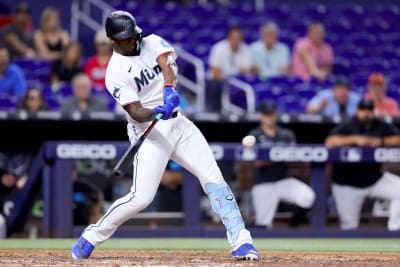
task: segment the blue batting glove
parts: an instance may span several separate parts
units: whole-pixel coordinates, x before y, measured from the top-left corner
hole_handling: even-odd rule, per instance
[[[171,118],[173,111],[175,107],[172,105],[168,103],[167,103],[162,107],[164,107],[166,112],[164,114],[162,118],[163,120],[167,120],[167,119]]]
[[[160,113],[164,115],[160,118],[167,121],[172,115],[174,108],[171,104],[165,104],[162,106],[158,106],[153,109],[154,114],[156,114],[156,115]]]
[[[153,110],[153,111],[155,115],[162,113],[164,117],[164,115],[166,112],[166,108],[165,110],[164,106],[156,106]]]
[[[180,102],[179,93],[175,90],[173,85],[171,84],[165,84],[164,86],[164,90],[163,95],[164,105],[168,104],[169,105],[173,106],[173,109],[179,106]]]

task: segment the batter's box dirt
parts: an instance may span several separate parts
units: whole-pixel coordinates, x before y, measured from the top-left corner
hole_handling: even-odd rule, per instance
[[[159,251],[125,250],[106,250],[96,249],[89,260],[82,260],[78,261],[71,258],[70,251],[58,250],[0,250],[0,266],[27,266],[32,267],[41,266],[66,266],[70,267],[81,266],[110,266],[114,267],[135,266],[169,267],[172,266],[187,267],[191,266],[206,267],[266,266],[305,267],[327,267],[344,266],[349,267],[354,266],[361,267],[365,266],[374,267],[389,267],[400,266],[400,254],[388,253],[350,253],[328,252],[275,252],[261,251],[261,260],[257,262],[252,261],[239,261],[231,259],[228,252],[218,251]]]

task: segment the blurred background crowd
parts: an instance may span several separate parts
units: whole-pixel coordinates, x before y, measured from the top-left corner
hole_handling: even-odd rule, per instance
[[[156,33],[203,63],[205,99],[204,108],[198,106],[194,94],[182,87],[181,109],[186,115],[194,117],[200,113],[222,113],[229,112],[223,102],[224,94],[237,106],[246,111],[248,104],[246,94],[226,82],[233,77],[250,86],[262,126],[264,115],[287,113],[295,115],[307,113],[329,117],[352,118],[361,109],[371,110],[375,117],[385,118],[388,123],[399,116],[400,90],[400,5],[393,1],[326,1],[322,3],[310,1],[264,1],[262,9],[257,8],[256,1],[121,1],[114,0],[109,3],[111,8],[127,10],[134,15],[145,35]],[[122,112],[105,90],[105,71],[112,52],[111,42],[101,27],[77,38],[73,37],[68,26],[70,18],[64,16],[65,3],[38,9],[33,0],[17,4],[6,1],[0,5],[0,110],[33,114],[42,111],[56,111],[66,114],[93,112]],[[124,194],[124,182],[116,185],[109,181],[110,162],[80,161],[75,164],[74,180],[75,224],[87,224],[89,220],[95,221],[102,212],[99,204]],[[2,177],[1,193],[9,196],[10,188],[22,187],[33,155],[16,151],[3,151],[0,168]],[[159,191],[159,197],[150,210],[178,211],[182,209],[179,196],[182,185],[182,169],[171,161]],[[259,172],[253,180],[250,169],[265,167],[265,162],[255,166],[242,163],[224,169],[237,179],[237,189],[242,192],[241,204],[250,222],[254,223],[250,192],[252,183],[277,182],[273,179],[261,179]],[[304,213],[310,209],[314,200],[314,193],[301,182],[308,201],[288,199],[290,203],[301,204],[291,225],[296,226],[304,220]],[[296,176],[307,183],[307,170],[295,166],[286,173],[286,166],[274,166],[271,172],[281,178]],[[296,143],[295,133],[283,137],[275,128],[276,118],[272,118],[268,127],[273,128],[270,142]],[[195,70],[186,62],[178,61],[181,74],[194,80]],[[260,224],[264,227],[272,227],[272,212],[267,220]],[[205,214],[214,217],[207,204],[203,203]],[[83,216],[88,205],[92,211],[91,217]],[[163,198],[169,199],[173,204],[166,206]],[[277,209],[278,196],[272,210]],[[367,105],[361,100],[370,100]],[[280,210],[288,210],[284,205]]]
[[[340,114],[354,115],[354,101],[358,98],[369,98],[375,101],[377,115],[399,116],[398,102],[400,98],[399,50],[400,38],[397,33],[399,8],[396,4],[364,5],[356,3],[336,3],[319,4],[311,2],[300,5],[267,3],[263,11],[256,11],[253,1],[229,3],[210,2],[200,3],[159,2],[139,3],[132,1],[113,1],[113,8],[131,11],[144,31],[144,35],[156,33],[175,45],[184,49],[202,61],[207,72],[206,83],[205,112],[221,112],[221,92],[227,77],[234,76],[252,85],[257,104],[264,99],[272,98],[278,101],[279,112],[298,113],[319,113],[330,116]],[[33,111],[40,109],[71,111],[72,107],[81,111],[96,110],[116,111],[115,103],[104,92],[104,81],[105,69],[112,50],[110,42],[101,28],[90,36],[86,35],[84,40],[72,40],[66,26],[61,24],[60,11],[57,6],[44,8],[38,18],[32,18],[30,3],[22,3],[1,16],[0,26],[1,30],[0,46],[2,81],[0,89],[0,109],[5,110],[23,109]],[[233,88],[229,97],[240,106],[245,106],[245,97]],[[87,77],[86,86],[81,86],[82,76],[74,87],[73,77],[81,72]],[[193,74],[193,70],[182,62],[179,72],[189,77]],[[194,104],[183,101],[185,106],[190,106],[186,113],[195,113],[198,109]],[[75,95],[75,106],[65,99]],[[86,94],[84,87],[90,88]]]

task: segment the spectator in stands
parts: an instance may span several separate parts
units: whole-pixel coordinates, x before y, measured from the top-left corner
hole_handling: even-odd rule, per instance
[[[382,163],[355,163],[338,163],[333,165],[333,170],[332,174],[333,184],[332,189],[340,221],[341,228],[345,230],[356,229],[359,225],[359,220],[363,202],[368,197],[392,200],[389,214],[389,218],[387,226],[389,230],[400,230],[400,177],[389,172],[382,173],[381,168]],[[374,102],[367,99],[362,99],[359,102],[356,114],[351,120],[343,122],[335,127],[325,141],[326,146],[333,147],[351,146],[362,147],[381,147],[400,146],[400,134],[399,129],[392,124],[387,123],[374,117]],[[358,153],[356,149],[354,153]]]
[[[7,94],[11,97],[20,97],[24,95],[27,89],[26,81],[25,76],[22,70],[14,63],[10,63],[10,59],[8,50],[7,50],[6,46],[0,44],[0,93]]]
[[[70,97],[63,102],[61,106],[61,112],[65,114],[70,114],[76,111],[82,112],[101,111],[107,111],[107,106],[105,101],[97,96],[91,95],[91,89],[92,85],[90,80],[87,75],[83,73],[80,73],[73,77],[72,84],[73,96]]]
[[[254,68],[251,61],[251,56],[249,48],[243,41],[243,33],[240,27],[231,27],[228,32],[227,37],[225,40],[220,41],[212,46],[209,58],[209,79],[206,86],[207,108],[210,111],[219,111],[221,103],[221,95],[224,79],[228,76],[233,75],[254,73]]]
[[[299,39],[295,42],[292,57],[292,74],[308,82],[313,77],[321,81],[325,80],[332,70],[333,60],[334,55],[332,47],[324,41],[325,31],[324,25],[319,22],[314,22],[309,25],[307,36]]]
[[[380,116],[400,116],[398,104],[396,100],[386,95],[386,89],[387,87],[384,75],[380,73],[373,73],[369,76],[368,83],[368,90],[366,94],[365,93],[365,98],[370,99],[374,102],[375,108],[375,115]]]
[[[61,28],[60,22],[59,13],[58,9],[52,7],[48,7],[42,11],[40,22],[40,28],[34,34],[33,40],[36,52],[39,57],[49,60],[53,60],[61,58],[61,53],[63,49],[69,42],[69,33]]]
[[[70,42],[63,50],[61,58],[53,61],[51,68],[51,81],[54,87],[56,87],[61,83],[70,83],[75,75],[82,72],[81,62],[82,58],[82,49],[80,43],[76,42]]]
[[[94,40],[96,51],[96,55],[89,58],[84,67],[84,71],[88,76],[91,80],[94,86],[98,90],[105,90],[105,78],[106,68],[109,60],[111,56],[112,48],[110,40],[107,36],[105,30],[101,30],[96,33]]]
[[[335,81],[332,89],[323,90],[318,92],[308,103],[306,108],[308,113],[315,113],[320,114],[326,116],[334,116],[339,115],[342,117],[350,117],[354,115],[357,109],[357,104],[361,97],[359,94],[350,90],[350,84],[347,79],[343,78],[339,78],[335,80]]]
[[[307,211],[312,207],[315,198],[315,194],[309,186],[294,177],[289,177],[287,170],[288,166],[284,163],[277,163],[261,160],[254,161],[253,181],[253,185],[251,193],[252,197],[255,215],[255,225],[265,227],[272,228],[273,220],[277,208],[280,201],[286,202],[295,205],[292,219],[290,221],[290,226],[295,227],[306,220]],[[257,143],[263,146],[271,146],[276,144],[285,145],[294,145],[296,142],[295,134],[290,130],[278,126],[277,121],[276,107],[275,103],[269,100],[265,100],[260,104],[259,111],[260,126],[250,131],[249,135],[255,136]]]
[[[33,43],[31,31],[31,11],[29,6],[25,3],[20,3],[16,8],[13,15],[13,22],[9,25],[5,26],[2,31],[2,36],[3,40],[6,45],[9,52],[11,58],[17,57],[21,57],[32,58],[36,56],[35,52],[33,48]]]
[[[28,89],[28,90],[21,101],[19,109],[22,110],[32,113],[35,113],[42,110],[47,110],[47,106],[41,89],[36,87],[32,87]]]
[[[279,42],[278,37],[279,29],[276,23],[270,22],[262,27],[260,31],[261,39],[251,44],[250,48],[252,59],[256,68],[257,68],[257,72],[261,80],[265,80],[269,78],[274,76],[285,75],[289,73],[290,57],[289,49],[286,44]]]

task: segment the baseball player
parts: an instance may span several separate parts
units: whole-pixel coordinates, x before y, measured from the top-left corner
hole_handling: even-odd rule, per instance
[[[95,224],[89,225],[83,232],[80,238],[72,247],[72,256],[76,259],[85,259],[89,257],[94,248],[109,238],[116,231],[119,226],[149,205],[152,201],[167,163],[170,158],[196,176],[199,180],[203,189],[208,196],[215,211],[220,217],[227,231],[227,237],[232,249],[231,256],[240,259],[259,260],[259,255],[252,243],[251,233],[246,229],[236,201],[229,187],[222,176],[221,172],[205,139],[196,126],[177,111],[180,100],[178,92],[174,89],[178,70],[175,61],[176,55],[172,46],[159,36],[152,34],[142,38],[142,31],[131,14],[124,11],[114,11],[107,17],[105,25],[107,36],[111,39],[114,50],[106,71],[106,86],[108,91],[127,113],[127,130],[130,142],[135,142],[154,118],[156,114],[163,114],[162,119],[152,130],[135,156],[134,161],[133,183],[130,192],[125,196],[115,201],[102,218]]]
[[[307,212],[313,205],[315,198],[315,193],[308,185],[297,179],[288,175],[286,164],[281,162],[276,163],[258,160],[254,163],[253,180],[254,184],[251,192],[255,215],[255,225],[268,228],[272,228],[273,219],[279,203],[281,201],[295,205],[292,218],[289,223],[293,228],[299,225],[305,218]],[[276,104],[269,100],[265,100],[260,104],[259,109],[260,126],[252,130],[249,134],[256,137],[256,142],[262,146],[283,145],[294,145],[296,142],[295,134],[290,130],[277,126]]]
[[[340,222],[341,229],[345,230],[349,230],[358,228],[361,211],[364,200],[368,197],[389,200],[391,201],[387,226],[388,230],[396,231],[400,230],[400,177],[388,171],[382,172],[382,164],[378,162],[374,163],[353,163],[336,163],[333,165],[332,176],[333,181],[332,188],[332,192],[335,200]],[[330,147],[351,146],[355,146],[353,151],[357,151],[357,147],[381,147],[400,146],[400,132],[397,127],[374,117],[374,104],[373,100],[363,99],[358,102],[356,115],[348,121],[345,121],[335,127],[325,141],[325,145]]]

